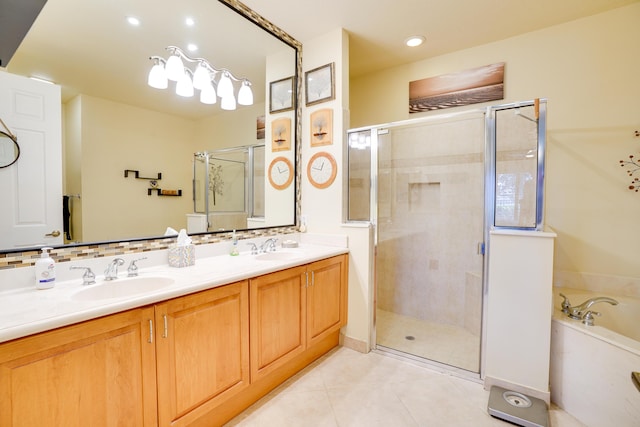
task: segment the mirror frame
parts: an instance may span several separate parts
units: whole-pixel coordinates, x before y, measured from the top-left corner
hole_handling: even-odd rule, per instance
[[[294,136],[295,156],[295,178],[294,223],[290,225],[268,227],[244,230],[252,237],[263,235],[294,232],[299,229],[301,210],[301,179],[302,125],[301,121],[302,113],[301,93],[302,81],[302,44],[290,35],[239,1],[235,0],[216,0],[294,49],[295,53],[295,73],[294,77],[295,85],[295,132]],[[124,243],[129,251],[137,252],[164,249],[174,242],[175,236],[152,236],[139,238],[77,243],[73,244],[54,245],[56,258],[62,255],[63,260],[70,260],[65,256],[68,248],[77,252],[79,248],[86,247],[95,248],[104,248],[105,252],[114,251],[121,254],[122,248],[117,248],[119,243]],[[36,257],[41,247],[30,247],[26,248],[1,249],[2,258],[22,259]],[[220,232],[211,232],[195,233],[192,241],[196,244],[211,243],[231,238],[232,232],[224,231]],[[24,262],[19,265],[13,261],[16,266],[30,266]],[[0,269],[4,264],[0,258]],[[239,231],[241,238],[244,231]],[[144,242],[150,243],[145,247]],[[109,254],[95,255],[104,256]]]

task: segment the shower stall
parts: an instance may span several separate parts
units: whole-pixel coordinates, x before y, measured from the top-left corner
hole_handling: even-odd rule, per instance
[[[474,374],[480,373],[487,245],[489,227],[539,228],[542,220],[541,200],[544,153],[545,102],[538,100],[458,113],[434,115],[424,118],[349,131],[349,198],[347,218],[353,221],[369,221],[375,226],[375,299],[374,340],[376,349]]]
[[[204,214],[207,221],[207,231],[214,231],[251,228],[251,219],[264,218],[265,147],[261,144],[194,153],[193,168],[193,194],[194,212],[198,214]]]

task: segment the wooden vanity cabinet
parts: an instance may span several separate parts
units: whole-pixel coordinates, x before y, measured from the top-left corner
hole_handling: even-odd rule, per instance
[[[347,294],[348,272],[348,259],[346,255],[342,255],[315,262],[307,267],[307,274],[308,282],[306,290],[307,308],[307,346],[310,347],[347,324]]]
[[[250,280],[251,379],[252,383],[270,374],[301,354],[307,349],[337,331],[346,324],[347,316],[347,258],[345,254],[303,266],[276,272]]]
[[[57,426],[74,427],[157,426],[155,351],[153,324],[154,311],[152,307],[145,307],[93,320],[5,343],[0,346],[0,425],[4,427],[36,427]]]
[[[197,427],[223,424],[298,371],[338,344],[339,329],[346,324],[347,302],[347,255],[342,255],[170,300],[157,304],[115,314],[0,344],[0,427],[94,426],[99,427],[145,426]]]
[[[268,374],[297,356],[303,352],[306,346],[306,274],[306,267],[302,266],[272,273],[250,280],[251,380],[253,382]]]
[[[249,384],[249,356],[248,287],[247,280],[167,301],[155,306],[157,363],[158,410],[160,426],[186,426],[210,411],[230,397],[244,390]]]

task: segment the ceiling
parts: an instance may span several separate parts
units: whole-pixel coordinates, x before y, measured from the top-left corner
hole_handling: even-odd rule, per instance
[[[253,81],[256,102],[264,101],[264,56],[283,48],[272,36],[265,37],[263,32],[214,0],[186,0],[157,3],[146,0],[48,0],[43,10],[7,67],[8,72],[44,77],[61,84],[65,101],[77,92],[193,118],[221,112],[191,99],[180,99],[175,94],[150,88],[145,83],[150,66],[149,55],[167,56],[164,48],[169,45],[185,46],[187,42],[194,41],[202,47],[194,56],[207,58],[216,67],[229,69],[240,77],[246,77]],[[350,33],[350,75],[355,76],[487,43],[587,16],[640,1],[635,0],[410,0],[243,0],[247,5],[303,43],[337,28],[344,28]],[[422,34],[428,40],[421,47],[409,48],[402,43],[409,35]],[[123,18],[132,15],[142,19],[140,27],[130,27]],[[195,16],[196,26],[188,29],[183,23],[183,16]],[[262,67],[261,74],[253,71]]]
[[[350,73],[352,77],[383,69],[480,45],[588,16],[637,2],[638,0],[322,0],[244,0],[244,3],[303,43],[336,28],[345,28],[350,34]],[[407,48],[403,43],[406,38],[418,34],[425,36],[427,42],[417,48]]]

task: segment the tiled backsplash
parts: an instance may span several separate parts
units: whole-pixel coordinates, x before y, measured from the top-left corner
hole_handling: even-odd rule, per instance
[[[588,290],[594,292],[598,292],[604,295],[616,295],[640,298],[640,278],[619,276],[580,272],[561,271],[557,270],[554,273],[554,285],[557,289],[562,287]]]
[[[57,263],[86,259],[145,252],[166,249],[176,241],[176,237],[165,237],[152,239],[69,246],[56,248],[49,252],[51,256]],[[21,252],[0,253],[0,270],[7,269],[33,266],[35,262],[40,256],[40,250],[30,250]],[[295,226],[250,230],[236,232],[238,239],[243,239],[293,233],[297,231]],[[194,245],[208,244],[232,239],[232,232],[224,233],[190,235]]]

